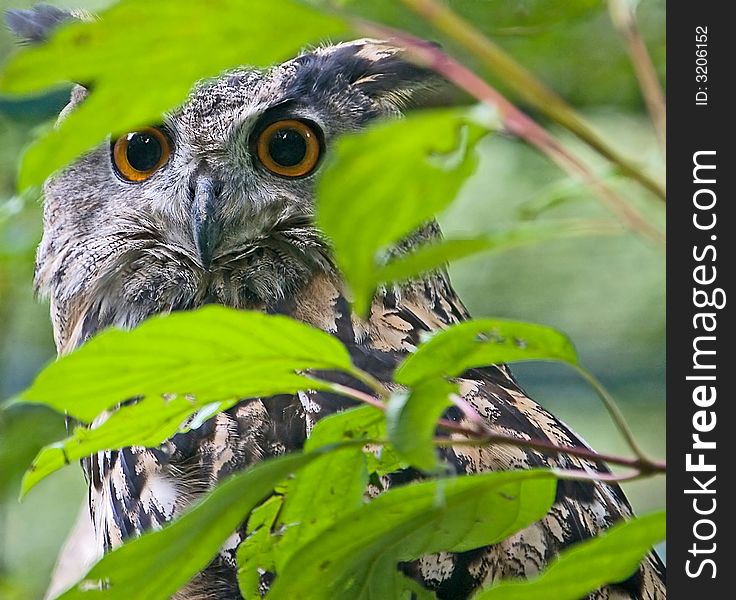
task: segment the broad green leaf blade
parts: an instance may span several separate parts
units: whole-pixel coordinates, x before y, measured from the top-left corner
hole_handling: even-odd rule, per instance
[[[363,504],[363,498],[368,481],[366,462],[362,448],[357,446],[349,452],[331,452],[303,469],[289,485],[279,523],[285,528],[275,552],[277,572],[287,562],[295,550],[317,536],[326,528],[346,513],[358,508]]]
[[[283,505],[284,497],[276,494],[254,510],[248,518],[247,536],[237,549],[238,582],[241,595],[245,598],[258,598],[260,594],[260,585],[261,573],[265,571],[275,572],[276,568],[273,550],[279,538],[271,534],[271,529],[275,524],[278,513]]]
[[[458,260],[482,252],[494,249],[494,243],[486,236],[472,239],[448,239],[421,247],[416,251],[409,254],[400,256],[386,265],[378,268],[375,277],[380,283],[392,283],[404,281],[421,274],[444,266],[451,261]]]
[[[30,148],[25,157],[19,187],[42,183],[44,178],[102,140],[108,134],[120,134],[143,125],[160,122],[163,113],[184,101],[194,81],[220,74],[225,69],[242,65],[266,66],[292,57],[308,44],[346,35],[346,26],[340,19],[291,0],[221,0],[205,2],[197,0],[123,0],[102,13],[98,22],[65,25],[47,44],[20,51],[6,67],[0,85],[3,92],[23,93],[34,92],[69,81],[92,86],[92,92],[79,109],[69,116],[58,131],[51,132]]]
[[[464,322],[437,333],[424,343],[400,365],[395,374],[396,381],[405,385],[412,386],[426,380],[442,376],[447,377],[460,376],[466,369],[501,363],[530,360],[555,360],[577,365],[577,356],[571,341],[564,335],[551,327],[515,321],[492,319],[477,319]]]
[[[369,590],[361,590],[361,595],[355,598],[387,598],[399,600],[436,600],[437,596],[431,591],[423,587],[420,583],[401,572],[390,562],[384,563],[379,561],[374,567],[374,571],[381,574],[380,579],[376,578]]]
[[[369,405],[362,405],[336,414],[330,415],[319,420],[306,441],[305,450],[314,450],[327,445],[347,441],[367,439],[377,440],[385,438],[385,417],[383,412],[377,408]]]
[[[58,414],[44,407],[27,407],[8,406],[3,403],[0,407],[0,498],[5,498],[12,488],[17,487],[17,481],[33,457],[43,446],[64,435],[64,419]]]
[[[362,405],[337,414],[328,416],[321,420],[310,434],[305,446],[306,450],[315,449],[330,444],[347,441],[361,440],[371,440],[378,441],[386,439],[386,417],[384,412],[374,407],[367,405]],[[409,466],[402,462],[392,446],[385,444],[375,448],[374,451],[365,454],[369,473],[375,473],[380,476]]]
[[[516,38],[528,36],[536,36],[553,26],[569,28],[571,23],[600,11],[604,3],[600,0],[525,0],[521,2],[510,2],[502,0],[453,0],[448,3],[458,13],[486,34],[502,34]],[[426,39],[435,39],[439,32],[423,19],[419,18],[408,6],[420,2],[405,0],[310,0],[312,4],[321,5],[339,4],[357,15],[385,23],[414,33]]]
[[[482,128],[470,123],[463,113],[456,111],[431,111],[411,116],[401,121],[380,124],[361,133],[343,137],[334,145],[332,158],[318,184],[317,222],[333,243],[338,263],[353,292],[357,311],[364,313],[379,279],[378,272],[385,261],[381,257],[388,247],[413,231],[451,203],[466,179],[474,172],[477,162],[474,147],[484,132]],[[366,148],[381,149],[367,152]]]
[[[127,543],[106,556],[94,566],[80,583],[60,597],[64,600],[75,600],[97,598],[126,600],[132,598],[168,598],[208,564],[228,537],[238,528],[251,510],[269,494],[278,483],[322,454],[318,452],[310,454],[296,453],[262,462],[224,482],[180,518],[158,531],[148,533]],[[93,584],[100,580],[109,582],[109,589],[83,591],[87,583]]]
[[[423,273],[442,267],[450,262],[483,252],[501,252],[549,240],[580,236],[620,233],[624,230],[615,223],[595,222],[572,219],[533,223],[522,223],[506,231],[493,232],[476,238],[462,239],[447,239],[421,247],[411,254],[400,256],[378,270],[375,278],[381,283],[391,283],[404,281]]]
[[[558,600],[575,600],[584,597],[606,584],[623,581],[633,574],[643,559],[651,550],[654,545],[665,538],[665,512],[659,512],[615,525],[609,530],[591,539],[577,544],[565,551],[539,576],[529,581],[505,581],[475,595],[473,600],[545,600],[551,598]]]
[[[322,331],[286,317],[236,310],[212,305],[196,310],[150,319],[131,331],[108,330],[88,342],[78,350],[46,367],[22,396],[25,401],[46,404],[60,411],[64,411],[84,422],[89,422],[103,411],[126,399],[138,396],[159,396],[163,394],[192,395],[200,405],[224,399],[253,397],[295,392],[302,389],[321,389],[325,384],[295,372],[310,369],[332,369],[350,371],[351,365],[347,350],[336,338]]]
[[[556,480],[549,471],[519,471],[490,473],[429,481],[390,489],[368,504],[347,514],[296,553],[279,574],[267,599],[274,600],[301,598],[339,600],[382,599],[400,597],[396,590],[385,589],[393,580],[385,575],[400,561],[411,560],[423,555],[440,551],[463,551],[497,542],[544,516],[555,499]]]
[[[437,600],[436,594],[424,587],[415,580],[408,577],[402,573],[394,571],[395,575],[394,576],[399,580],[394,583],[394,588],[402,593],[401,600]]]
[[[75,428],[71,436],[61,441],[48,445],[41,450],[24,476],[21,487],[21,496],[27,494],[30,489],[43,479],[57,470],[99,451],[116,449],[132,446],[156,447],[178,432],[186,419],[203,407],[199,402],[185,398],[175,398],[168,400],[158,397],[150,397],[132,405],[122,407],[115,412],[99,427],[92,429],[81,426]],[[216,404],[208,410],[208,414],[225,410],[238,401],[236,399]]]
[[[437,469],[439,465],[436,448],[432,444],[438,420],[447,408],[452,405],[449,396],[458,390],[456,386],[442,379],[437,379],[418,384],[409,393],[397,392],[392,395],[388,403],[386,414],[388,438],[400,457],[408,463],[424,471],[432,471]]]
[[[148,397],[139,402],[119,408],[98,428],[77,427],[71,436],[61,441],[50,444],[41,449],[23,478],[21,489],[21,497],[47,476],[71,463],[102,450],[111,450],[133,445],[151,447],[158,445],[182,429],[181,425],[192,415],[203,408],[203,403],[194,398],[176,398],[165,400],[159,397]],[[385,418],[382,412],[370,406],[362,406],[321,420],[312,432],[306,444],[306,450],[317,449],[322,446],[362,438],[385,439]],[[379,449],[380,456],[391,456],[387,461],[379,461],[374,455],[367,455],[373,470],[383,466],[383,472],[399,467],[390,450]],[[238,400],[228,400],[210,405],[209,411],[213,414],[228,408]]]
[[[293,553],[344,514],[361,506],[368,481],[366,458],[361,445],[356,445],[351,452],[329,453],[303,469],[289,482],[285,497],[281,502],[277,523],[275,516],[267,526],[256,530],[262,520],[259,507],[258,521],[254,522],[252,535],[242,543],[238,551],[239,579],[241,591],[247,599],[258,590],[259,572],[268,571],[278,572]],[[371,406],[361,406],[354,409],[326,417],[317,423],[306,442],[305,451],[315,450],[342,442],[384,438],[385,420],[382,412]]]

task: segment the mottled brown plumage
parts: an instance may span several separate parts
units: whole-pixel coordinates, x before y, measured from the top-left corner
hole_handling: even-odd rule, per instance
[[[436,77],[402,60],[399,50],[384,43],[365,40],[316,49],[265,72],[242,68],[197,86],[185,106],[168,117],[162,128],[173,143],[171,156],[151,177],[139,182],[125,181],[112,164],[110,146],[103,144],[48,181],[45,190],[44,236],[39,248],[36,281],[40,293],[50,297],[55,337],[60,354],[70,352],[106,326],[133,327],[150,315],[215,303],[287,315],[332,333],[347,346],[356,365],[388,383],[395,367],[418,343],[421,335],[469,318],[443,270],[408,284],[385,289],[376,295],[367,321],[352,314],[343,284],[332,262],[329,246],[312,222],[314,173],[293,180],[269,173],[254,154],[252,141],[264,125],[280,119],[301,119],[319,129],[325,154],[339,134],[360,129],[377,118],[397,117],[406,106],[436,85]],[[296,395],[245,400],[196,429],[175,436],[158,448],[132,448],[98,453],[83,462],[90,486],[90,507],[98,547],[107,550],[144,531],[161,526],[224,477],[258,461],[300,448],[318,419],[352,405],[345,397],[306,391]],[[432,555],[399,567],[443,598],[467,598],[478,586],[509,577],[525,577],[537,573],[561,550],[631,515],[630,507],[617,485],[564,481],[559,484],[556,502],[548,517],[497,545],[459,554]],[[541,438],[572,447],[585,445],[570,429],[524,394],[505,365],[467,371],[459,381],[462,394],[494,430],[523,438]],[[443,459],[458,473],[549,466],[604,472],[604,466],[565,456],[552,457],[508,446],[458,446],[443,450]],[[236,533],[209,567],[176,596],[182,600],[239,598],[235,572]],[[662,563],[652,554],[631,579],[591,594],[592,599],[664,599]],[[440,235],[433,222],[402,243],[404,249]],[[383,478],[381,486],[399,485],[422,475],[409,469]],[[85,99],[85,89],[76,87],[68,112]],[[462,423],[462,413],[451,408],[445,416]]]

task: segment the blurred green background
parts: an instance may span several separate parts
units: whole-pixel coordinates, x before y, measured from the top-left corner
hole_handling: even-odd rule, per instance
[[[507,317],[550,324],[568,333],[577,345],[583,364],[596,373],[617,397],[642,446],[656,456],[664,457],[665,437],[664,371],[665,359],[664,250],[627,234],[552,241],[505,253],[464,260],[451,268],[454,285],[474,315]],[[664,165],[624,47],[611,24],[605,2],[594,0],[458,0],[452,4],[582,112],[605,138],[656,176],[663,177]],[[65,102],[64,92],[35,99],[0,98],[0,399],[22,391],[42,365],[55,356],[46,303],[34,299],[32,285],[34,251],[41,234],[41,204],[35,199],[15,196],[15,171],[23,148],[32,138],[34,129],[47,122]],[[86,494],[82,472],[75,464],[44,481],[20,504],[17,499],[20,476],[40,446],[64,436],[63,418],[43,409],[16,408],[0,413],[0,598],[39,598],[43,593],[58,551]],[[535,151],[514,140],[496,134],[481,143],[481,167],[451,209],[441,219],[446,232],[471,234],[509,226],[527,219],[611,217],[590,194]],[[628,452],[593,393],[571,372],[560,366],[535,363],[515,366],[516,375],[533,397],[567,422],[599,451]],[[551,127],[571,148],[589,160],[616,189],[663,228],[663,207],[632,183],[625,181],[571,137]],[[665,0],[642,0],[638,7],[639,24],[660,75],[664,76],[665,34]],[[371,1],[347,0],[342,3],[375,17],[391,14],[395,22],[442,43],[451,52],[456,48],[387,0]],[[660,477],[624,486],[638,513],[664,507],[664,480]],[[104,0],[79,0],[52,4],[97,10],[110,3]],[[4,61],[15,45],[6,29],[0,27],[0,58]],[[29,7],[33,2],[0,0],[0,9]]]

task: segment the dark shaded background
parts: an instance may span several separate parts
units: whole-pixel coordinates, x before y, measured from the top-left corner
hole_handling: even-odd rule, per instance
[[[641,444],[655,455],[664,456],[664,250],[629,234],[548,242],[498,255],[486,255],[459,263],[451,268],[454,285],[474,315],[506,317],[551,324],[569,334],[577,346],[583,363],[607,384],[619,400]],[[466,0],[455,3],[470,16],[495,4],[497,19],[475,21],[524,64],[578,108],[609,141],[661,177],[664,166],[625,51],[608,18],[605,2],[590,0]],[[20,100],[0,97],[0,399],[22,391],[42,365],[55,356],[46,303],[36,301],[32,294],[33,254],[41,232],[40,204],[34,199],[14,196],[15,171],[20,155],[36,127],[48,120],[66,100],[63,92],[40,98]],[[57,552],[85,495],[85,486],[80,469],[73,465],[43,482],[20,504],[17,500],[19,478],[39,447],[64,435],[63,419],[47,410],[25,408],[0,413],[0,598],[39,598],[45,588]],[[482,162],[477,176],[469,182],[457,203],[441,218],[446,232],[479,233],[532,218],[610,217],[590,194],[535,151],[514,140],[495,135],[481,143]],[[532,396],[582,434],[589,443],[601,451],[627,452],[594,393],[562,366],[534,363],[515,366],[516,374]],[[639,6],[640,26],[659,70],[664,74],[664,0],[643,0]],[[552,128],[598,167],[604,178],[661,225],[663,209],[635,185],[619,179],[614,172],[578,143]],[[664,479],[658,478],[627,485],[627,493],[639,513],[664,506]],[[103,0],[51,3],[96,10],[109,3]],[[0,59],[12,52],[13,43],[8,32],[0,28]],[[369,12],[394,10],[392,4],[359,2]],[[0,0],[0,8],[29,6],[32,2]]]

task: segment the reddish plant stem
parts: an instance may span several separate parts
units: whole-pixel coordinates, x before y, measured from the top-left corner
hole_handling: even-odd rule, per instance
[[[558,95],[548,88],[529,71],[519,64],[500,47],[446,4],[437,0],[401,0],[404,4],[438,29],[457,42],[476,57],[493,73],[507,84],[523,99],[553,121],[567,129],[616,166],[623,173],[637,181],[663,201],[665,200],[665,191],[661,184],[654,180],[626,157],[620,154],[596,134],[580,115]]]
[[[607,454],[602,454],[588,448],[580,447],[560,446],[548,440],[519,438],[511,435],[494,432],[484,422],[482,428],[473,420],[471,427],[442,418],[438,423],[438,427],[452,433],[464,435],[467,439],[436,438],[435,443],[440,446],[484,445],[498,444],[531,449],[556,456],[562,454],[573,456],[596,463],[601,462],[633,469],[638,473],[637,477],[657,473],[666,473],[666,464],[661,462],[639,457],[633,459]],[[334,392],[372,406],[385,412],[386,406],[384,401],[369,394],[341,384],[331,384],[331,388]],[[385,397],[386,391],[382,390],[379,395]],[[588,478],[597,476],[590,474]],[[584,471],[581,475],[585,476]]]
[[[634,469],[641,474],[666,473],[666,464],[648,459],[637,458],[631,459],[619,456],[599,453],[591,449],[580,447],[561,446],[547,440],[518,438],[511,435],[492,432],[480,433],[474,429],[470,429],[460,424],[445,420],[440,420],[438,425],[445,430],[468,436],[468,440],[445,439],[441,445],[469,445],[500,444],[536,450],[546,454],[558,455],[563,454],[595,462],[603,462]]]
[[[657,73],[639,29],[637,23],[633,7],[624,0],[609,0],[609,7],[612,21],[625,41],[632,65],[636,74],[647,108],[661,147],[664,152],[666,146],[666,108],[665,97]]]
[[[338,394],[348,397],[350,397],[362,403],[367,404],[385,412],[386,406],[382,400],[376,398],[370,394],[340,384],[332,383],[330,386],[331,390]]]
[[[660,244],[664,241],[664,236],[615,192],[601,181],[585,164],[572,154],[553,136],[518,109],[513,104],[477,75],[433,45],[404,32],[374,23],[360,21],[354,26],[368,35],[390,39],[406,50],[408,54],[421,64],[433,70],[477,99],[496,109],[505,129],[511,134],[524,140],[544,153],[564,170],[582,181],[612,210],[626,227]]]
[[[553,468],[552,471],[559,479],[566,479],[592,481],[599,481],[607,483],[621,483],[635,481],[651,475],[650,473],[646,473],[636,470],[618,474],[612,473],[595,473],[589,474],[576,470],[559,469]]]

